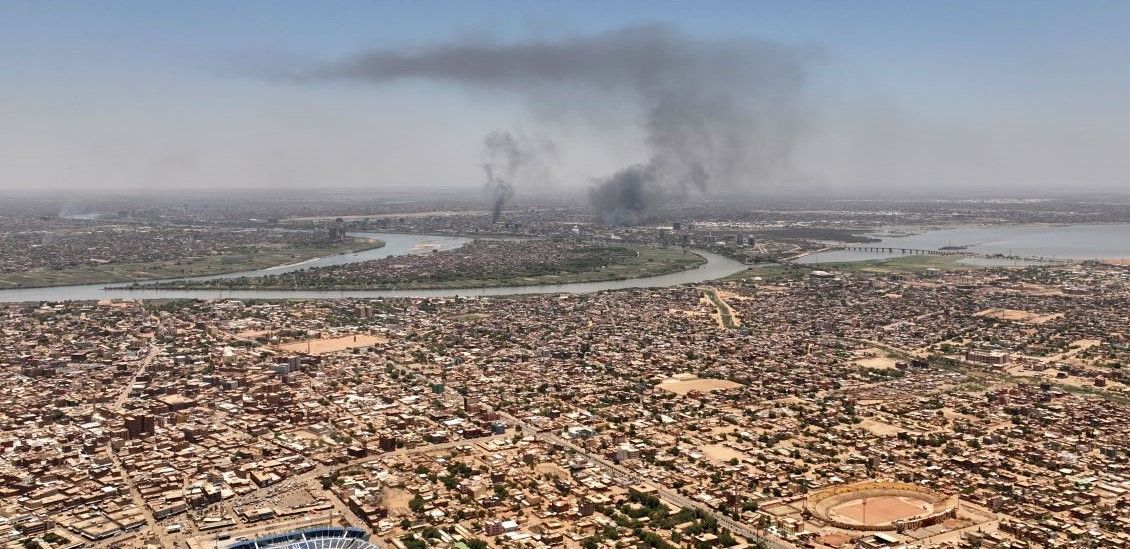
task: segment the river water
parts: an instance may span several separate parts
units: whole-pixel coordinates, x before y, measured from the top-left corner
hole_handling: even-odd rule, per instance
[[[587,293],[617,289],[672,286],[721,278],[745,270],[744,264],[712,253],[694,250],[708,261],[704,264],[692,269],[664,275],[626,280],[582,283],[458,289],[321,291],[317,290],[182,290],[159,288],[138,289],[124,288],[130,284],[96,284],[0,290],[0,302],[58,301],[71,300],[192,298],[203,299],[275,299],[336,298],[493,296],[502,295],[555,293]],[[384,247],[355,253],[337,255],[258,270],[190,278],[195,279],[208,279],[277,274],[307,268],[343,264],[400,255],[426,253],[436,250],[457,249],[472,240],[464,237],[419,235],[392,233],[350,233],[355,236],[375,238],[386,242]]]
[[[1053,260],[1109,259],[1130,258],[1130,224],[1074,224],[1070,225],[1019,225],[980,227],[975,226],[930,230],[915,234],[874,234],[881,242],[860,245],[927,250],[939,250],[945,247],[963,247],[961,251],[982,254],[996,254]],[[897,253],[848,251],[839,250],[812,254],[796,259],[797,263],[809,264],[834,262],[890,259],[902,255]],[[996,258],[968,258],[963,263],[982,266],[1005,265],[1022,265],[1028,262]]]

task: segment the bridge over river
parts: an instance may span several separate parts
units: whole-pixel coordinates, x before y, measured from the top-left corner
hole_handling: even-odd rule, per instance
[[[827,248],[822,251],[844,251],[868,253],[881,253],[893,255],[921,255],[944,256],[957,256],[973,258],[996,259],[1001,259],[1013,261],[1021,261],[1042,262],[1050,260],[1044,257],[1027,256],[999,253],[987,253],[970,251],[965,249],[924,249],[900,247],[859,245],[855,246],[836,246]]]

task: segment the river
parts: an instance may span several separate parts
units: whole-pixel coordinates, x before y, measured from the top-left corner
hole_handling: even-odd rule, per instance
[[[270,299],[420,297],[490,296],[524,294],[567,293],[587,293],[618,289],[672,286],[718,279],[744,270],[747,265],[709,252],[694,250],[706,259],[706,263],[691,269],[659,276],[613,281],[561,284],[459,289],[371,290],[334,291],[322,290],[182,290],[159,288],[134,289],[125,287],[130,284],[95,284],[0,290],[0,302],[23,302],[114,299],[157,299],[180,298],[213,299]],[[383,247],[354,253],[334,255],[265,269],[191,278],[189,280],[268,275],[315,267],[335,265],[409,254],[428,253],[434,250],[449,250],[458,248],[470,242],[471,238],[391,233],[350,233],[354,236],[380,239],[386,243]]]
[[[938,250],[948,247],[960,247],[962,251],[979,254],[993,254],[1054,260],[1110,259],[1130,258],[1130,224],[1110,224],[967,226],[923,231],[913,234],[876,233],[871,236],[881,239],[879,243],[867,243],[860,246],[886,247],[925,250]],[[895,253],[836,250],[811,254],[797,259],[795,263],[810,264],[834,262],[890,259],[902,255]],[[1028,262],[996,258],[967,258],[962,263],[983,266],[1006,266],[1027,264]]]

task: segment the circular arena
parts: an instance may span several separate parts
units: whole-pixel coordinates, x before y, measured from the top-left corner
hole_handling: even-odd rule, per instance
[[[838,528],[865,531],[898,531],[933,525],[955,516],[958,504],[957,496],[948,496],[914,484],[883,481],[869,481],[832,487],[810,494],[805,501],[805,509],[813,517]]]

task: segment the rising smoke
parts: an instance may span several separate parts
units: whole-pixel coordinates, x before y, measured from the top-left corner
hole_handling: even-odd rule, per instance
[[[448,43],[418,50],[381,49],[286,76],[301,81],[347,79],[384,83],[402,79],[429,79],[453,81],[468,86],[519,94],[531,103],[531,112],[556,111],[575,114],[587,121],[600,118],[594,107],[623,97],[638,109],[639,125],[650,157],[595,182],[588,195],[599,216],[607,223],[632,224],[646,221],[660,205],[695,191],[752,189],[768,183],[785,169],[800,126],[798,96],[805,78],[808,52],[761,40],[700,40],[663,25],[643,25],[598,34],[553,40],[540,39],[518,42],[465,41]],[[492,165],[486,165],[497,216],[513,192],[512,176]],[[507,166],[505,134],[499,135],[502,157]]]
[[[521,133],[517,135],[507,131],[495,130],[488,134],[483,141],[484,155],[483,168],[487,178],[485,189],[492,202],[492,224],[499,222],[504,205],[515,195],[515,187],[519,179],[534,180],[546,180],[550,178],[548,166],[556,155],[556,144],[545,138],[537,138]]]
[[[512,135],[508,132],[497,130],[487,135],[484,139],[485,157],[483,168],[487,178],[485,189],[492,199],[493,206],[492,213],[492,224],[497,223],[501,216],[504,205],[514,195],[513,180],[522,159],[517,144]]]

